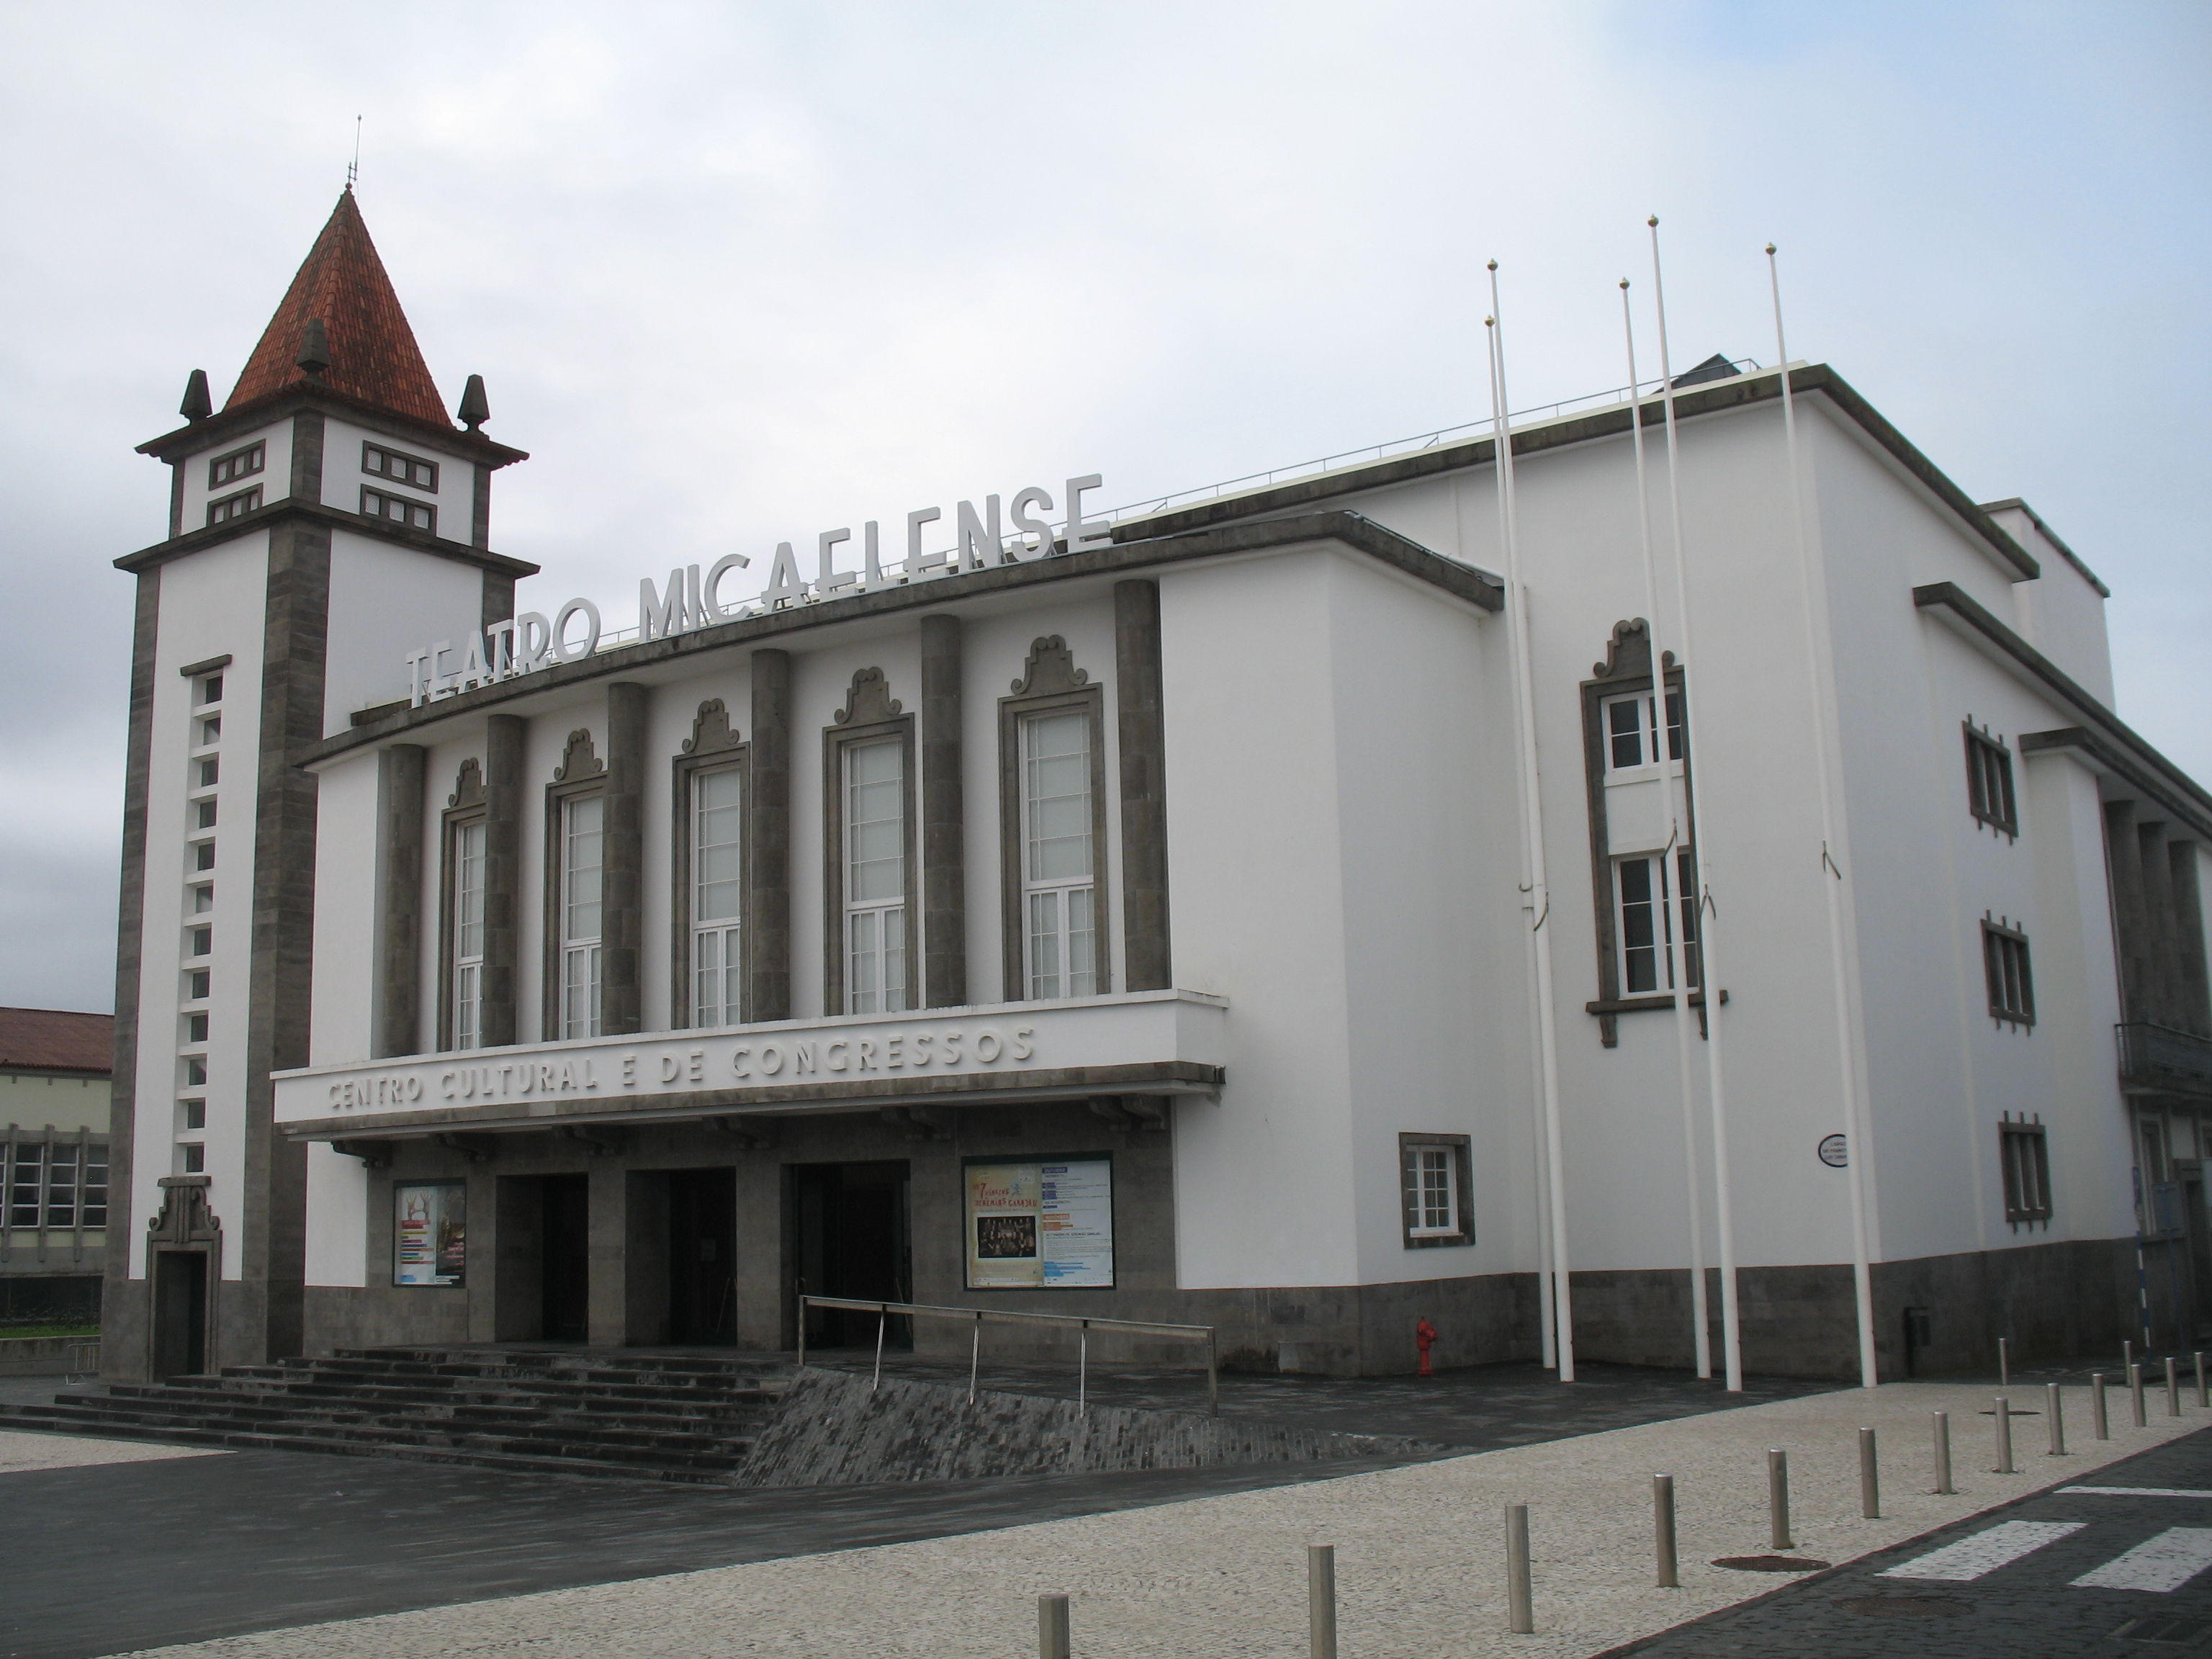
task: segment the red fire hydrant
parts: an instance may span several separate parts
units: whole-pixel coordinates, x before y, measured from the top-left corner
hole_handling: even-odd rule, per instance
[[[1437,1331],[1424,1315],[1418,1322],[1415,1334],[1417,1346],[1419,1352],[1419,1366],[1418,1375],[1424,1376],[1434,1376],[1431,1356],[1431,1349],[1437,1336]]]

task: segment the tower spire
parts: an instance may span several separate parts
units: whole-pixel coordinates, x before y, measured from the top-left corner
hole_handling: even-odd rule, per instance
[[[362,403],[443,428],[453,425],[349,185],[296,274],[224,406],[229,410],[296,386],[313,385]],[[319,325],[319,352],[303,349],[312,325]],[[319,355],[326,360],[322,373],[311,373],[301,359]]]

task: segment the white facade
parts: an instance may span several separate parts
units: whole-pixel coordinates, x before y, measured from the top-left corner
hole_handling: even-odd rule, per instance
[[[785,1345],[797,1334],[794,1290],[937,1304],[1012,1295],[1036,1308],[1211,1323],[1241,1363],[1364,1372],[1411,1369],[1415,1318],[1436,1322],[1447,1364],[1536,1353],[1553,1254],[1520,838],[1524,806],[1492,445],[1443,447],[1117,524],[1110,544],[993,557],[690,619],[690,628],[425,696],[418,653],[497,662],[519,566],[480,544],[489,471],[518,452],[316,404],[320,471],[308,495],[209,524],[209,458],[261,442],[265,478],[290,477],[306,412],[172,436],[182,505],[143,635],[144,863],[131,1144],[134,1255],[211,1248],[256,1308],[262,1348],[521,1338]],[[1796,370],[1801,514],[1771,370],[1683,390],[1676,468],[1651,405],[1643,498],[1624,405],[1517,430],[1516,526],[1528,622],[1574,1347],[1585,1358],[1688,1364],[1692,1243],[1711,1265],[1732,1232],[1751,1368],[1849,1375],[1860,1349],[1852,1268],[1863,1236],[1882,1373],[1976,1363],[1996,1334],[2025,1353],[2196,1335],[2197,1284],[2212,1300],[2198,1109],[2212,1108],[2212,1013],[2204,989],[2212,800],[2113,716],[2100,583],[2023,502],[1976,507],[1826,368]],[[1609,699],[1650,692],[1648,611],[1688,696],[1698,926],[1717,998],[1680,1011],[1638,950],[1627,864],[1663,856],[1682,764],[1611,749]],[[1029,1236],[978,1202],[975,1169],[1061,1169],[1110,1170],[1111,1237],[1029,1291],[999,1288],[977,1263]],[[197,805],[193,666],[225,656],[207,1042],[187,1042]],[[700,775],[726,773],[720,893],[740,892],[739,1021],[694,1019]],[[378,517],[364,455],[433,456],[421,525]],[[1030,995],[1045,949],[1102,963],[1087,995]],[[394,1222],[434,1188],[444,1243],[434,1273]],[[1073,894],[1031,908],[1047,811]],[[180,1066],[204,1053],[206,1127],[180,1129]],[[1049,714],[1067,755],[1048,791],[1027,746]],[[2166,1285],[2143,1323],[2134,1272],[2139,1225]],[[1707,1020],[1726,1087],[1727,1158],[1716,1156]],[[1676,1019],[1692,1021],[1692,1098],[1679,1085]],[[195,1158],[197,1220],[173,1207],[190,1144]],[[1640,512],[1658,551],[1656,606],[1646,594]]]

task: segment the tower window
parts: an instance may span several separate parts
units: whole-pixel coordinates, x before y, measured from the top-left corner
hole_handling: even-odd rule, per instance
[[[2016,1224],[2049,1221],[2053,1212],[2045,1127],[2039,1121],[2008,1120],[2000,1124],[2001,1160],[2007,1221]]]
[[[198,842],[194,848],[194,869],[198,872],[212,871],[216,866],[216,848],[213,841]]]
[[[180,1174],[200,1174],[205,1171],[204,1145],[197,1141],[181,1144],[179,1150],[181,1164]]]
[[[438,488],[438,465],[433,461],[395,452],[380,445],[363,443],[362,472],[411,487],[435,492]]]
[[[211,489],[218,489],[239,478],[261,472],[264,464],[264,444],[258,441],[249,446],[214,458],[209,465],[208,487]]]
[[[204,705],[217,704],[222,701],[224,689],[223,676],[220,673],[211,673],[203,677],[199,683],[198,702]]]
[[[364,486],[362,489],[361,511],[363,516],[381,519],[424,531],[434,532],[435,508],[431,506]]]
[[[219,776],[219,757],[211,757],[200,759],[197,767],[198,787],[212,787],[217,783]]]
[[[2017,836],[2018,829],[2010,753],[2005,745],[1989,733],[1969,722],[1964,726],[1970,810],[1975,819],[2008,836]]]
[[[2024,934],[2008,927],[1985,919],[1982,924],[1990,1014],[1993,1019],[2018,1027],[2033,1026],[2035,1018],[2028,941]]]
[[[260,507],[262,504],[262,490],[258,485],[211,501],[208,507],[208,524],[211,526],[229,521]]]
[[[196,801],[196,816],[195,827],[198,829],[210,829],[215,827],[216,823],[216,802],[211,799]]]

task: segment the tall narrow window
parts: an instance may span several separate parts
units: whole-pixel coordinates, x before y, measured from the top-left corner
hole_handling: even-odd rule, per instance
[[[565,1038],[596,1036],[601,1033],[602,919],[604,796],[594,794],[568,799],[562,810],[559,951],[561,1034]]]
[[[2018,825],[2010,754],[2006,746],[1990,733],[1968,721],[1964,729],[1971,816],[2007,836],[2017,836]]]
[[[1027,994],[1031,1000],[1094,995],[1097,988],[1090,712],[1081,708],[1024,718],[1021,726],[1024,903],[1027,933]]]
[[[82,1222],[86,1228],[105,1227],[106,1224],[107,1182],[107,1152],[105,1142],[93,1141],[87,1145]]]
[[[1982,927],[1990,1015],[1996,1020],[2018,1027],[2033,1026],[2035,1017],[2028,940],[2023,933],[2006,925],[1984,919]]]
[[[1470,1244],[1474,1243],[1469,1138],[1462,1134],[1400,1134],[1403,1239],[1407,1249]]]
[[[2045,1129],[2039,1121],[2011,1121],[2008,1115],[2000,1127],[2001,1164],[2007,1221],[2015,1224],[2049,1221],[2053,1212]]]
[[[691,779],[693,1024],[702,1028],[733,1024],[741,1022],[742,984],[740,933],[743,895],[742,837],[743,811],[741,773],[736,766],[695,773]]]
[[[1680,852],[1671,864],[1662,854],[1626,858],[1615,861],[1620,984],[1622,995],[1653,994],[1674,989],[1668,971],[1668,945],[1672,942],[1688,988],[1696,989],[1701,983],[1698,959],[1694,863],[1691,853]],[[1679,927],[1679,934],[1670,941],[1670,927]]]
[[[483,1045],[486,822],[478,819],[455,823],[451,842],[452,1038],[454,1049],[472,1049]]]
[[[904,744],[897,738],[850,744],[842,750],[845,836],[845,930],[847,1012],[855,1013],[898,1012],[908,1007],[905,891],[906,856]]]
[[[78,1148],[74,1144],[57,1141],[51,1146],[48,1165],[46,1225],[64,1229],[77,1225],[78,1179]]]

